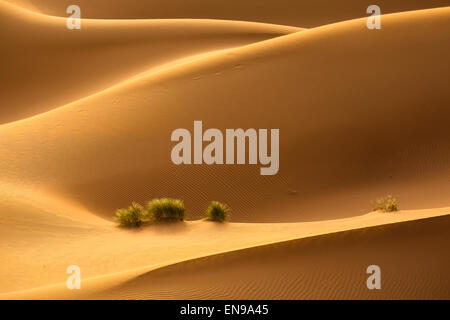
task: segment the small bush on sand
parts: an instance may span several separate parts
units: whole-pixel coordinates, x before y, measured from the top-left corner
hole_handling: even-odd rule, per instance
[[[217,201],[212,201],[209,205],[206,211],[206,217],[208,220],[222,222],[228,220],[229,214],[229,210],[228,206],[224,204]]]
[[[379,210],[386,212],[390,212],[397,211],[398,209],[398,204],[397,199],[393,197],[390,195],[386,196],[388,197],[381,198],[376,200],[374,204],[374,208],[373,209],[374,211]]]
[[[178,199],[164,198],[159,199],[154,199],[148,202],[146,209],[145,218],[149,221],[183,221],[184,219],[185,209],[184,202]]]
[[[132,205],[125,209],[118,209],[115,214],[115,218],[119,225],[123,227],[137,227],[141,225],[144,212],[144,209],[140,204],[133,202]]]

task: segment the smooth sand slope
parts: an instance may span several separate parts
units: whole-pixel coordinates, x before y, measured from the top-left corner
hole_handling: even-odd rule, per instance
[[[222,225],[204,221],[190,222],[179,225],[157,226],[138,231],[115,230],[110,225],[92,226],[88,229],[74,228],[70,230],[48,226],[50,233],[42,234],[35,240],[36,230],[21,244],[11,240],[13,232],[8,233],[9,255],[1,267],[3,274],[8,271],[8,277],[2,279],[0,298],[25,299],[80,299],[103,298],[199,299],[296,298],[449,298],[449,284],[445,272],[449,268],[450,258],[441,250],[449,244],[450,238],[448,233],[450,208],[407,211],[392,213],[374,212],[358,217],[316,222],[271,224],[237,223]],[[379,264],[383,269],[383,280],[386,285],[381,293],[375,294],[365,287],[365,269],[372,264]],[[82,269],[82,290],[67,290],[65,267],[77,263]],[[22,290],[31,287],[38,287],[30,290]],[[424,286],[423,280],[430,281]]]
[[[366,16],[366,8],[373,3],[380,6],[383,14],[412,10],[441,7],[450,5],[450,0],[378,0],[376,3],[364,0],[342,0],[338,1],[320,0],[226,0],[174,0],[168,1],[160,0],[143,1],[139,0],[31,0],[5,0],[31,10],[55,16],[67,16],[66,9],[69,5],[75,4],[79,5],[85,18],[92,18],[109,19],[113,18],[122,19],[126,18],[131,19],[160,19],[183,18],[236,20],[262,22],[304,27],[314,27],[335,22],[347,20]]]
[[[0,299],[185,298],[427,298],[450,299],[449,269],[450,159],[450,94],[447,87],[450,82],[450,7],[382,16],[382,30],[367,30],[365,18],[305,29],[248,22],[205,20],[84,20],[82,31],[67,31],[64,19],[33,13],[0,1],[0,17],[11,32],[0,32],[0,40],[8,44],[1,53],[0,169]],[[280,172],[274,176],[260,176],[259,165],[214,166],[200,165],[176,166],[170,161],[171,132],[179,127],[192,130],[193,120],[202,120],[205,128],[280,128]],[[223,224],[195,221],[130,230],[117,228],[112,220],[115,209],[163,195],[185,199],[188,220],[201,217],[209,201],[220,200],[232,207],[232,223]],[[388,194],[398,197],[402,211],[395,213],[371,212],[370,201]],[[382,266],[382,291],[367,291],[365,269],[371,264]],[[69,291],[65,286],[67,266],[74,264],[82,267],[82,291]],[[333,15],[333,21],[355,16],[349,8],[346,15]],[[37,7],[45,4],[54,9],[55,2],[29,1]],[[122,2],[111,3],[113,13]],[[123,18],[131,14],[123,5]],[[332,18],[327,14],[317,24]]]
[[[115,209],[129,204],[132,200],[141,201],[155,197],[170,196],[185,199],[189,218],[199,217],[211,199],[227,202],[234,210],[233,221],[297,221],[326,219],[359,214],[370,211],[370,201],[382,195],[393,194],[399,198],[403,209],[448,206],[450,142],[447,129],[450,124],[449,102],[450,8],[442,8],[383,16],[384,28],[374,33],[365,28],[365,18],[313,29],[204,57],[157,72],[150,72],[139,78],[36,117],[0,126],[0,135],[8,138],[0,140],[0,164],[4,173],[2,180],[18,185],[25,184],[79,203],[94,213],[110,219]],[[273,176],[259,176],[259,165],[217,166],[174,165],[170,160],[171,132],[177,128],[192,128],[194,120],[202,120],[205,128],[280,128],[280,172]]]
[[[450,245],[448,230],[450,226],[450,216],[439,218],[357,230],[276,244],[189,261],[147,273],[93,296],[134,299],[323,299],[450,299],[450,280],[447,273],[450,267],[450,257],[442,251]],[[373,264],[379,265],[382,272],[382,287],[380,291],[369,291],[366,286],[366,267]]]
[[[60,106],[104,89],[127,79],[145,70],[158,67],[176,60],[211,51],[243,45],[302,30],[298,28],[247,22],[208,20],[83,20],[81,30],[67,30],[65,18],[57,18],[35,14],[0,1],[0,17],[3,29],[0,33],[0,41],[5,44],[0,53],[1,81],[0,94],[2,101],[0,108],[0,124],[25,118]]]

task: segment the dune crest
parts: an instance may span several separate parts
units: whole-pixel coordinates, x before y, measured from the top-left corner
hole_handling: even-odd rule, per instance
[[[0,18],[4,27],[15,32],[0,32],[0,42],[9,44],[0,51],[0,57],[2,73],[0,74],[2,103],[0,107],[0,124],[22,119],[44,112],[97,92],[126,80],[146,70],[181,59],[207,52],[244,45],[303,30],[299,28],[247,22],[208,20],[82,20],[81,30],[67,30],[66,19],[34,14],[14,7],[2,1],[0,5]]]
[[[11,271],[8,281],[15,285],[7,292],[0,293],[0,298],[17,299],[163,299],[217,299],[221,293],[226,299],[254,299],[266,290],[265,299],[272,299],[278,297],[285,299],[326,297],[335,298],[369,298],[364,279],[365,263],[372,264],[374,260],[387,263],[391,254],[396,253],[405,256],[404,264],[392,264],[390,271],[400,275],[411,259],[417,258],[416,254],[402,248],[408,240],[407,234],[415,234],[418,242],[423,242],[418,248],[433,247],[428,253],[435,268],[428,266],[430,273],[445,269],[445,255],[440,254],[438,243],[446,244],[449,240],[448,234],[440,231],[448,227],[449,207],[430,210],[419,210],[390,213],[373,212],[359,217],[307,223],[256,224],[252,223],[221,225],[203,221],[189,222],[182,226],[168,226],[162,229],[149,229],[138,233],[99,229],[90,234],[80,233],[72,244],[58,245],[54,241],[51,247],[45,248],[55,253],[57,262],[41,261],[52,267],[44,275],[50,283],[59,280],[59,283],[20,291],[14,277],[21,274],[19,270]],[[346,275],[332,279],[339,285],[348,278],[353,278],[350,286],[359,287],[356,292],[344,288],[340,296],[334,296],[336,283],[331,283],[328,289],[320,287],[323,292],[313,292],[311,287],[296,282],[288,284],[292,269],[307,273],[307,278],[293,272],[304,281],[318,277],[328,268],[330,273],[345,270]],[[439,294],[439,298],[446,297],[445,284],[438,281],[429,286],[413,283],[412,287],[423,288],[425,292],[397,291],[385,291],[386,296],[393,294],[397,298],[430,298],[429,294]],[[66,290],[65,273],[60,271],[74,260],[82,267],[84,275],[82,291]],[[333,271],[328,264],[331,246],[333,254],[346,256],[340,262],[347,266]],[[425,268],[427,261],[418,259],[422,262],[401,276],[402,282],[413,273]],[[89,256],[85,246],[97,244],[98,250],[95,256]],[[261,280],[277,269],[276,275],[285,275],[280,279]],[[393,247],[384,252],[376,248],[385,246],[386,242],[396,243]],[[250,270],[259,270],[252,276],[239,275],[239,268],[245,275]],[[25,283],[34,280],[33,275],[29,274],[21,281]],[[172,292],[175,282],[185,289]],[[274,284],[278,289],[272,292],[264,288]],[[351,277],[350,270],[362,276]],[[310,266],[321,265],[320,271]],[[71,256],[62,256],[67,251],[71,252]],[[166,246],[171,246],[172,250],[167,253]],[[133,246],[133,253],[125,253]],[[315,249],[319,254],[313,259]],[[208,281],[213,277],[218,281]],[[180,243],[189,243],[185,247]],[[268,264],[267,259],[273,262]]]
[[[324,1],[178,1],[170,2],[79,0],[83,16],[81,30],[66,29],[66,0],[0,0],[1,42],[5,44],[0,52],[0,221],[0,299],[426,299],[449,299],[450,160],[450,91],[450,7],[428,8],[448,5],[448,1],[382,0],[381,29],[367,29],[366,3],[360,0],[336,1],[324,7]],[[174,223],[145,223],[138,228],[119,228],[114,218],[114,210],[162,196],[184,200],[187,221]],[[231,207],[231,221],[224,223],[203,220],[208,204],[214,200]],[[366,267],[376,264],[382,269],[382,291],[366,289]],[[378,212],[371,201],[389,194],[398,199],[399,211]],[[67,290],[67,267],[76,265],[82,269],[82,290]],[[233,143],[233,134],[243,137],[245,129],[254,134],[252,144]],[[176,135],[192,140],[174,158]],[[270,128],[271,143],[261,143]]]
[[[366,16],[366,9],[369,3],[362,0],[343,0],[339,1],[317,0],[312,1],[304,0],[267,0],[263,1],[253,0],[217,0],[213,2],[206,0],[173,0],[169,2],[162,0],[153,1],[151,6],[145,1],[134,1],[131,6],[128,0],[77,0],[76,4],[82,8],[83,17],[101,19],[170,19],[175,18],[235,20],[260,22],[311,28],[332,23]],[[375,3],[382,8],[384,14],[391,13],[448,6],[448,0],[379,0]],[[9,2],[40,13],[56,16],[67,16],[66,9],[69,5],[74,4],[72,0],[5,0]]]
[[[11,180],[37,182],[52,193],[74,199],[93,212],[108,218],[116,208],[128,205],[132,200],[143,201],[154,197],[167,196],[185,199],[190,219],[198,217],[211,199],[223,200],[235,210],[234,221],[300,221],[326,219],[354,215],[369,211],[371,201],[382,195],[392,194],[398,197],[404,209],[448,205],[450,147],[446,129],[449,125],[447,64],[449,53],[449,8],[388,15],[383,18],[385,28],[374,34],[365,28],[365,18],[313,29],[208,56],[156,72],[150,72],[115,88],[35,117],[0,126],[0,134],[10,137],[0,142],[0,156],[0,163]],[[172,130],[189,126],[196,120],[202,120],[205,126],[219,128],[280,128],[280,169],[277,175],[262,178],[254,166],[176,166],[170,160]],[[414,23],[422,25],[420,34],[410,28]],[[138,149],[140,157],[128,157]],[[38,154],[26,151],[38,147]],[[271,212],[275,210],[281,212],[275,218]],[[351,60],[345,58],[350,51],[353,56]],[[351,80],[342,83],[343,76]],[[316,95],[319,84],[322,92]]]

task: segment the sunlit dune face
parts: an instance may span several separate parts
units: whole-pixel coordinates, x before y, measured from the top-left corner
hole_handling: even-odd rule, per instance
[[[447,1],[382,1],[369,7],[358,0],[331,3],[281,0],[261,3],[228,1],[163,2],[91,1],[9,0],[0,2],[1,35],[0,123],[0,299],[449,299],[449,232],[450,115],[449,104],[450,8]]]

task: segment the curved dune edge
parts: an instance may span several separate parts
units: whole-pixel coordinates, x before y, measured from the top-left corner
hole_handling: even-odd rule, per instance
[[[236,1],[218,0],[213,2],[206,0],[185,1],[181,0],[174,0],[169,3],[163,0],[152,1],[152,6],[145,2],[135,2],[130,6],[127,0],[117,0],[113,2],[106,0],[79,0],[75,3],[82,8],[82,16],[88,18],[111,19],[140,19],[199,18],[249,21],[255,21],[305,27],[312,27],[366,16],[366,9],[369,4],[361,0],[348,0],[336,2],[325,0],[317,0],[312,3],[308,1],[276,0],[260,2],[256,0]],[[376,2],[381,8],[383,13],[391,13],[448,6],[448,0],[400,0],[394,1],[380,0]],[[5,0],[9,2],[35,12],[57,16],[67,16],[66,8],[73,3],[69,0],[41,0],[37,1],[23,0]]]
[[[450,264],[450,255],[444,250],[450,243],[450,236],[447,231],[450,226],[450,215],[442,217],[392,224],[385,226],[359,229],[248,249],[204,258],[173,265],[138,276],[119,285],[93,294],[92,298],[151,299],[450,299],[450,279],[448,275]],[[382,287],[380,291],[367,290],[365,269],[372,264],[380,265],[382,273]]]
[[[336,220],[306,223],[272,224],[230,224],[229,228],[238,228],[236,235],[245,235],[260,239],[259,244],[248,246],[244,244],[248,239],[241,239],[235,247],[222,251],[211,252],[204,256],[193,256],[185,260],[174,260],[147,266],[82,280],[82,290],[68,290],[63,283],[23,291],[2,293],[0,299],[150,299],[218,299],[222,298],[235,299],[252,299],[258,295],[258,299],[325,298],[352,298],[365,297],[360,291],[342,289],[348,296],[332,296],[333,292],[319,292],[315,295],[301,295],[287,283],[264,281],[260,278],[252,280],[251,290],[242,292],[237,288],[232,289],[231,293],[221,286],[228,282],[234,287],[238,281],[246,288],[245,282],[253,277],[245,275],[249,268],[236,267],[243,272],[241,279],[238,272],[231,272],[237,279],[228,279],[227,264],[236,265],[237,261],[253,261],[270,256],[270,252],[277,253],[285,247],[295,247],[300,254],[307,252],[314,261],[320,260],[322,254],[329,254],[328,249],[316,250],[316,242],[323,238],[328,239],[328,247],[339,248],[339,240],[355,232],[359,235],[346,243],[351,245],[361,243],[365,245],[380,241],[380,246],[388,252],[400,242],[392,239],[386,244],[386,236],[380,236],[372,240],[371,230],[396,230],[401,227],[402,233],[389,232],[403,241],[420,242],[424,239],[422,234],[433,235],[443,242],[438,245],[429,238],[423,243],[412,246],[416,249],[407,258],[418,259],[422,247],[433,253],[450,241],[447,230],[450,219],[450,207],[424,210],[404,211],[393,213],[373,212],[363,216]],[[405,298],[436,297],[435,280],[442,280],[444,273],[431,275],[432,283],[424,293],[420,291],[423,284],[419,283],[419,287],[410,292],[398,291],[387,291],[375,297]],[[404,277],[416,279],[410,274],[420,269],[438,267],[444,272],[448,256],[440,254],[439,256],[424,260]],[[295,260],[296,266],[292,265],[292,257],[276,259],[283,268],[291,268],[291,272],[269,268],[270,272],[277,274],[289,274],[302,267],[308,260]],[[191,287],[181,291],[186,295],[171,291],[172,284],[177,283],[182,287],[195,283],[196,289]],[[266,277],[268,270],[264,269],[265,261],[257,268],[252,269],[255,275]],[[310,280],[302,280],[313,286],[320,285],[316,275]],[[258,287],[255,283],[278,288],[273,291]],[[210,274],[220,269],[226,279]],[[210,282],[196,279],[204,272],[207,276]],[[214,232],[220,243],[223,235],[216,228]],[[233,232],[225,231],[225,238],[233,239]],[[354,258],[368,258],[363,252],[359,252]],[[195,238],[190,240],[190,246],[196,249]],[[346,281],[352,277],[347,275],[336,281]],[[215,243],[212,239],[209,247],[214,249]],[[199,274],[195,274],[196,267],[203,271]],[[440,285],[445,289],[447,279]],[[263,292],[272,292],[270,296],[265,296]],[[325,272],[323,268],[330,267],[321,265],[321,272]],[[393,278],[392,269],[388,280]],[[280,287],[287,292],[279,292]],[[293,295],[285,295],[291,290]],[[394,253],[402,255],[401,250]],[[350,270],[346,267],[338,270]],[[176,233],[170,236],[177,238]],[[442,287],[439,292],[442,298]],[[362,278],[355,275],[355,279]],[[178,270],[184,270],[178,274]]]
[[[2,85],[0,91],[3,100],[0,109],[0,124],[26,118],[52,109],[97,92],[133,77],[142,72],[171,62],[207,52],[236,47],[303,30],[299,28],[258,23],[234,21],[180,19],[154,20],[82,20],[81,30],[67,30],[65,18],[51,17],[29,12],[0,1],[0,18],[5,29],[15,31],[0,33],[0,41],[7,44],[0,53],[0,60],[2,71],[0,78]]]
[[[446,63],[449,51],[447,37],[449,8],[402,13],[383,16],[384,29],[371,34],[365,27],[365,18],[317,28],[214,54],[141,76],[113,88],[37,116],[0,126],[0,133],[10,138],[0,142],[0,162],[7,175],[4,179],[38,184],[63,198],[71,198],[102,217],[110,217],[115,209],[129,204],[132,200],[141,201],[154,197],[169,196],[186,199],[189,218],[197,218],[211,199],[223,200],[235,210],[234,221],[282,222],[329,219],[366,213],[369,201],[390,193],[399,198],[403,209],[448,205],[449,180],[445,178],[449,169],[448,110],[445,106],[448,99]],[[176,128],[191,128],[193,120],[205,121],[205,127],[230,128],[281,128],[282,166],[277,176],[261,177],[256,166],[175,166],[170,163],[170,132]],[[410,27],[416,23],[421,25],[421,33],[415,33]],[[376,68],[368,72],[369,61],[375,61]],[[140,150],[140,157],[127,157],[136,150]],[[375,87],[379,98],[369,100]],[[276,217],[271,214],[275,210],[284,212]],[[274,110],[278,111],[275,118],[268,117]],[[439,49],[433,46],[437,41],[441,44]],[[40,152],[31,152],[38,145]],[[408,60],[401,54],[408,52]],[[314,141],[320,141],[319,149]]]
[[[2,172],[0,184],[0,299],[167,299],[252,299],[345,298],[449,299],[449,254],[441,249],[449,247],[450,142],[448,138],[449,104],[450,7],[382,16],[383,30],[366,33],[365,18],[328,25],[297,33],[298,28],[233,21],[193,20],[121,21],[85,20],[90,36],[66,42],[74,63],[67,65],[42,51],[24,73],[6,63],[12,56],[7,47],[0,54],[6,65],[0,76],[0,82],[18,84],[2,77],[9,74],[32,74],[30,86],[46,89],[54,102],[34,99],[42,104],[35,116],[15,114],[17,120],[0,126],[0,165]],[[204,120],[204,127],[282,128],[281,172],[275,177],[260,177],[258,167],[174,167],[169,162],[171,130],[180,127],[191,129],[193,120]],[[189,219],[199,217],[210,199],[224,201],[233,208],[233,221],[260,222],[317,221],[288,223],[230,223],[221,225],[198,221],[138,230],[120,230],[110,221],[113,209],[154,197],[171,196],[186,199]],[[20,31],[12,36],[2,32],[1,40],[36,49],[60,47],[65,20],[23,11],[9,15],[11,7],[0,1],[0,19]],[[399,197],[401,209],[440,207],[426,210],[405,210],[390,214],[375,212],[363,215],[372,199],[388,194]],[[65,289],[65,268],[72,263],[82,265],[83,288],[80,292]],[[365,269],[370,263],[382,266],[383,291],[367,291]],[[178,46],[181,38],[187,47],[168,46],[152,55],[154,64],[146,64],[149,49],[148,36],[157,31],[156,43],[170,39]],[[85,87],[75,87],[78,95],[57,97],[57,93],[83,78]],[[87,57],[95,74],[72,74]],[[50,63],[57,77],[42,78],[42,66]],[[18,99],[27,99],[27,83],[19,83]],[[126,48],[104,58],[103,47]],[[76,57],[77,49],[90,50],[88,55]],[[38,52],[22,50],[24,61],[29,61],[28,54]],[[99,78],[115,80],[109,83]]]
[[[73,201],[50,194],[29,186],[17,185],[4,181],[0,181],[0,234],[5,235],[10,231],[16,228],[29,228],[35,232],[37,227],[54,229],[46,231],[54,231],[60,228],[110,227],[112,223],[93,214],[78,204]]]

